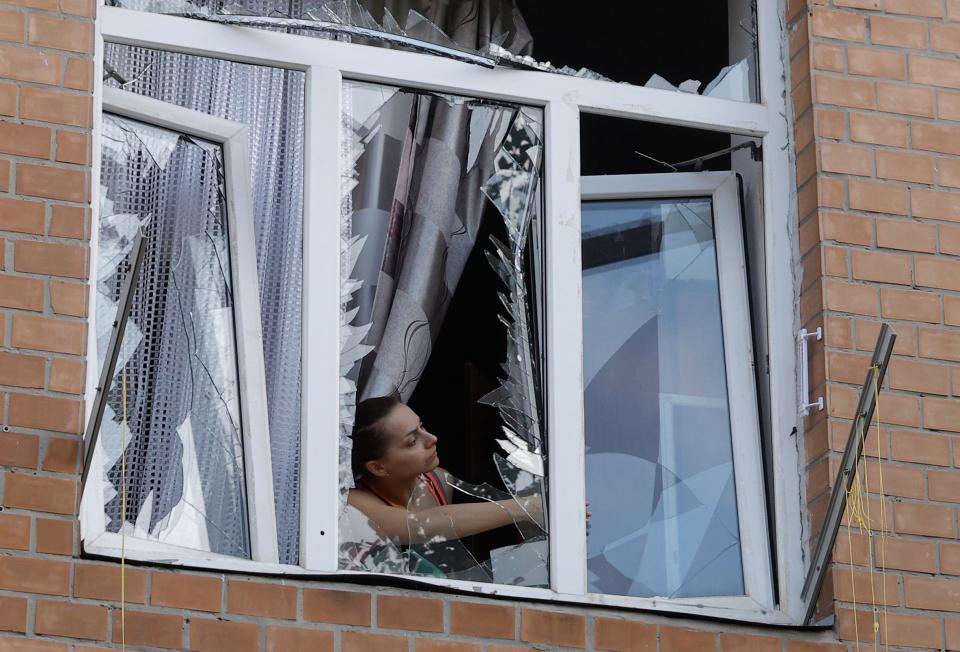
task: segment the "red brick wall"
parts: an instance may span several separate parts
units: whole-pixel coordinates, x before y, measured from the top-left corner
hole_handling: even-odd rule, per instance
[[[809,418],[802,438],[807,468],[810,527],[818,525],[880,319],[893,321],[900,338],[879,408],[887,510],[893,531],[885,547],[889,643],[913,648],[960,649],[960,544],[957,540],[960,497],[960,243],[960,13],[960,0],[822,0],[790,3],[787,12],[803,276],[800,312],[806,326],[824,325],[827,339],[812,351],[813,396],[826,393],[828,409]],[[0,423],[10,427],[0,438],[0,651],[85,651],[120,648],[120,564],[79,558],[76,512],[86,334],[92,104],[93,1],[89,0],[20,0],[0,6]],[[869,593],[868,538],[854,531],[849,552],[843,532],[822,612],[839,615],[837,630],[811,633],[598,609],[567,608],[316,581],[288,581],[130,566],[126,570],[126,641],[133,647],[177,649],[500,652],[561,647],[611,650],[809,652],[853,649],[852,581],[861,604]],[[860,641],[871,641],[870,614],[861,611]],[[868,454],[877,455],[875,435],[868,439]]]
[[[881,640],[888,636],[890,645],[960,650],[960,572],[957,522],[960,485],[960,245],[960,6],[958,0],[821,0],[791,3],[788,12],[800,214],[800,248],[803,259],[803,320],[810,327],[825,326],[825,344],[814,352],[815,395],[827,395],[827,412],[810,418],[805,437],[811,524],[815,528],[826,506],[829,479],[835,474],[856,404],[856,386],[862,383],[881,320],[892,323],[899,336],[880,403],[880,439],[888,528],[893,531],[884,548],[874,536],[875,563],[886,560],[887,622],[881,617]],[[838,603],[821,607],[836,610],[841,638],[873,642],[872,618],[863,605],[870,595],[869,554],[871,541],[855,530],[849,542],[844,531],[838,541],[832,585]],[[877,492],[880,476],[875,461],[868,469],[872,492]],[[868,454],[877,457],[877,435],[873,431],[867,439]],[[880,497],[870,500],[872,518],[879,524]],[[859,632],[854,630],[853,593],[858,601]],[[875,574],[877,596],[884,590]]]

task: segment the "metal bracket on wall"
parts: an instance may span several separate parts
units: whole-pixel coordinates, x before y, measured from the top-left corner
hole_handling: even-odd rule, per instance
[[[810,389],[809,382],[808,338],[816,338],[817,341],[821,341],[823,336],[822,328],[818,327],[815,331],[809,331],[806,329],[800,329],[798,336],[798,341],[800,353],[800,379],[801,385],[800,392],[801,402],[800,416],[808,416],[811,407],[816,407],[820,412],[824,407],[824,400],[823,396],[818,397],[814,402],[808,402]]]
[[[804,609],[803,624],[809,624],[813,615],[847,502],[847,495],[855,480],[858,462],[863,451],[865,433],[873,418],[879,389],[882,385],[897,335],[888,324],[882,324],[872,359],[860,395],[855,415],[838,474],[835,479],[825,519],[814,552],[811,565],[801,593]]]
[[[129,257],[130,268],[121,290],[117,311],[108,345],[89,420],[84,433],[85,452],[81,480],[81,496],[85,487],[99,435],[100,425],[104,412],[110,384],[119,355],[125,329],[133,302],[133,298],[142,266],[147,241],[147,237],[141,226],[135,237]]]

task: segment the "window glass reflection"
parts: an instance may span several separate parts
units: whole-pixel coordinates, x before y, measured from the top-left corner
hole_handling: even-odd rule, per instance
[[[582,211],[584,365],[587,493],[592,515],[588,530],[588,571],[590,592],[636,596],[686,597],[742,594],[744,590],[733,465],[712,207],[710,199],[585,201]]]

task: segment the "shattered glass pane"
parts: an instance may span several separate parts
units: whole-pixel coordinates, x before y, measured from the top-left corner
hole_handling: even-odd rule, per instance
[[[539,109],[487,103],[461,97],[428,95],[372,84],[345,82],[342,134],[341,315],[341,568],[530,586],[547,586],[549,577],[545,468],[540,395],[540,334],[532,324],[530,240],[541,208],[542,113]],[[474,484],[437,469],[447,495],[441,499],[422,476],[410,476],[409,500],[357,508],[356,495],[376,495],[377,479],[353,475],[353,435],[357,401],[393,394],[407,401],[421,378],[460,275],[473,250],[490,264],[490,288],[505,349],[494,388],[476,402],[496,414],[501,426],[489,433],[491,475]],[[480,546],[469,537],[509,527],[508,545]],[[505,239],[477,237],[484,214],[497,223]]]
[[[440,8],[431,0],[417,0],[395,4],[366,0],[247,0],[230,2],[219,0],[111,0],[111,5],[145,12],[175,15],[224,24],[237,25],[382,46],[406,48],[493,68],[496,57],[486,49],[495,38],[499,49],[508,54],[530,49],[530,35],[522,18],[509,2],[495,2],[481,11],[472,11],[463,4]]]
[[[169,52],[105,43],[104,60],[127,82],[126,90],[245,125],[247,130],[262,334],[280,562],[299,564],[300,463],[303,257],[304,111],[305,73]],[[118,245],[129,242],[142,216],[126,216],[113,210],[104,212],[100,226],[120,229]],[[160,162],[168,148],[169,131],[144,130],[146,154]],[[103,139],[105,156],[126,156],[127,149],[112,146],[114,142],[125,143],[125,135]],[[188,186],[196,182],[192,171],[175,171],[177,182]]]
[[[719,287],[711,203],[709,199],[585,201],[582,212],[584,362],[587,496],[592,514],[587,538],[589,590],[596,593],[671,598],[744,594],[721,320]]]
[[[237,557],[250,557],[245,486],[230,251],[221,147],[119,116],[104,113],[100,234],[96,308],[99,363],[103,362],[122,285],[130,269],[129,255],[137,229],[144,228],[148,237],[144,263],[136,287],[116,369],[110,384],[100,438],[106,458],[103,476],[108,532],[124,531],[133,536]],[[125,471],[120,460],[122,449],[126,449]],[[126,487],[125,515],[120,493]]]

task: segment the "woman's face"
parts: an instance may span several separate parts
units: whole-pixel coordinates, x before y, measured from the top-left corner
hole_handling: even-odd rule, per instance
[[[382,428],[387,441],[384,454],[377,462],[389,476],[400,478],[412,478],[435,468],[440,464],[436,446],[437,438],[425,429],[418,415],[404,404],[399,404],[383,419]]]

